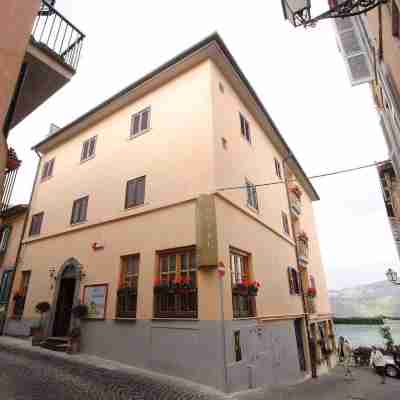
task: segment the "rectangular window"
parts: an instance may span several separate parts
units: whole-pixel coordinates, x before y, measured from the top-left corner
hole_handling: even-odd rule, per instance
[[[230,258],[231,277],[232,289],[232,298],[233,314],[234,318],[243,318],[254,317],[256,314],[256,308],[255,297],[250,294],[247,286],[250,279],[249,264],[249,256],[243,253],[240,253],[236,251],[231,251]]]
[[[14,307],[13,314],[15,318],[21,318],[23,314],[26,300],[27,293],[29,285],[31,273],[31,271],[23,271],[22,274],[20,286],[19,290],[15,293],[14,294]]]
[[[281,179],[282,179],[281,166],[279,160],[275,158],[274,161],[275,165],[275,169],[277,177]]]
[[[29,236],[35,235],[39,235],[41,231],[41,228],[44,215],[44,212],[40,212],[42,213],[38,213],[32,216],[30,229],[29,232]]]
[[[400,14],[399,9],[397,5],[395,0],[393,0],[392,3],[392,35],[395,37],[399,38],[400,36]]]
[[[95,136],[83,142],[81,156],[81,161],[84,161],[94,157],[95,153],[96,144],[97,140],[97,136]]]
[[[145,176],[141,176],[143,177],[136,178],[128,181],[127,184],[126,191],[125,208],[128,208],[143,204],[144,204],[145,192]]]
[[[10,293],[12,280],[13,272],[12,270],[8,270],[3,273],[0,286],[0,304],[8,303],[9,295]]]
[[[133,137],[138,135],[150,129],[150,107],[146,108],[146,109],[139,112],[135,114],[131,117],[131,129],[130,136]]]
[[[43,169],[42,172],[42,180],[45,179],[49,178],[53,175],[53,171],[54,167],[55,158],[52,159],[44,163]]]
[[[246,179],[247,199],[247,204],[254,209],[257,210],[259,209],[258,201],[257,192],[256,186],[249,181],[247,180]]]
[[[249,124],[245,117],[240,113],[239,112],[240,118],[241,132],[243,137],[250,143],[251,143],[251,139],[250,128]]]
[[[240,362],[242,359],[242,354],[240,336],[240,331],[234,331],[234,346],[235,360],[236,362]]]
[[[285,234],[290,235],[289,223],[287,214],[284,212],[282,212],[282,222],[283,230]]]
[[[288,267],[288,274],[289,288],[290,294],[300,294],[300,278],[298,273],[297,270],[291,267]]]
[[[89,195],[85,197],[81,198],[74,201],[73,204],[72,210],[71,219],[70,223],[73,224],[83,222],[87,220],[87,211]]]
[[[2,229],[0,235],[0,253],[4,253],[7,249],[7,247],[9,239],[11,232],[11,226],[5,225]]]
[[[121,268],[120,285],[117,295],[117,318],[136,318],[137,302],[138,279],[139,275],[139,267],[140,255],[138,254],[126,256],[121,258],[122,264]]]
[[[155,317],[164,318],[197,318],[197,277],[196,254],[194,249],[190,248],[165,253],[161,252],[159,255],[159,261],[158,274],[154,287]]]

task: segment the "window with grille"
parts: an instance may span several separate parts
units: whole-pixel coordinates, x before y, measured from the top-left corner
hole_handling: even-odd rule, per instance
[[[283,230],[285,234],[290,235],[289,221],[288,218],[287,214],[284,212],[283,211],[281,215],[282,217],[282,222]]]
[[[11,232],[11,226],[6,225],[1,229],[0,238],[0,253],[2,253],[6,252],[9,239]]]
[[[81,154],[81,161],[84,161],[94,157],[95,155],[96,144],[97,140],[97,136],[95,136],[83,142]]]
[[[40,212],[32,216],[31,221],[30,229],[29,232],[29,236],[36,235],[40,234],[42,225],[43,218],[44,216],[44,212]]]
[[[128,208],[144,204],[145,194],[145,188],[146,176],[141,176],[143,177],[136,178],[128,181],[127,184],[126,191],[125,208]]]
[[[256,314],[256,305],[254,296],[249,295],[247,285],[250,279],[249,264],[249,257],[247,254],[236,251],[231,251],[230,256],[231,281],[232,283],[232,298],[233,314],[234,318],[243,318],[254,317]]]
[[[244,116],[240,113],[239,112],[240,118],[241,132],[243,137],[250,143],[251,143],[251,138],[250,127],[249,123]]]
[[[89,195],[85,197],[81,198],[74,201],[73,204],[71,216],[71,224],[74,224],[86,221],[87,219],[87,212]]]
[[[53,173],[54,167],[55,158],[54,158],[50,160],[44,163],[44,164],[42,172],[42,180],[45,179],[52,177]]]
[[[117,318],[136,318],[137,302],[137,296],[139,272],[140,255],[138,254],[126,256],[121,258],[121,267],[120,286],[117,295]]]
[[[252,207],[253,209],[258,210],[259,208],[257,192],[257,190],[256,186],[252,183],[246,179],[247,202],[248,206]]]
[[[150,107],[149,107],[133,115],[131,119],[131,126],[130,137],[134,137],[143,133],[149,129],[150,129]]]
[[[281,165],[280,164],[279,160],[275,158],[274,161],[275,165],[275,169],[277,177],[281,179],[282,179]]]
[[[154,289],[155,301],[155,316],[161,318],[165,317],[170,318],[197,318],[197,275],[196,256],[195,249],[186,249],[163,253],[159,253],[159,267]]]

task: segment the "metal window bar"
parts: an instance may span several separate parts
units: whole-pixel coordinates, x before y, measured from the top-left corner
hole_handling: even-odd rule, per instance
[[[154,312],[156,318],[198,318],[198,301],[197,289],[191,289],[184,293],[155,293],[155,314]]]
[[[42,0],[42,5],[37,15],[31,35],[32,40],[35,44],[48,50],[59,59],[75,71],[76,71],[79,61],[82,44],[85,35],[69,21],[55,9],[53,8],[51,3],[45,0]]]

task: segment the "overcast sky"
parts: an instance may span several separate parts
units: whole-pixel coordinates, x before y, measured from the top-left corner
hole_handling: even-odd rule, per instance
[[[387,152],[368,85],[351,88],[343,61],[338,51],[330,21],[324,21],[313,29],[293,28],[282,19],[281,0],[251,1],[241,4],[226,0],[194,2],[149,0],[138,2],[120,0],[106,1],[56,0],[56,8],[87,35],[77,75],[67,85],[13,130],[9,141],[23,161],[13,194],[13,203],[28,202],[37,160],[30,147],[41,139],[48,131],[50,123],[64,125],[214,31],[218,31],[253,86],[299,161],[309,175],[361,165],[387,158]],[[398,267],[399,264],[385,211],[376,170],[373,168],[350,174],[314,180],[314,184],[322,200],[314,204],[323,260],[330,289],[337,289],[385,279],[384,273],[388,267]]]

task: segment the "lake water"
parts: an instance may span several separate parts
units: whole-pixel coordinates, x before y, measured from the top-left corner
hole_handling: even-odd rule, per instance
[[[384,342],[382,337],[379,332],[379,327],[383,325],[353,325],[339,324],[335,325],[335,329],[337,337],[342,336],[348,339],[353,347],[362,346],[369,346],[374,345],[383,346]],[[391,326],[392,330],[392,334],[394,341],[395,345],[400,345],[400,321],[391,321],[384,324]]]

